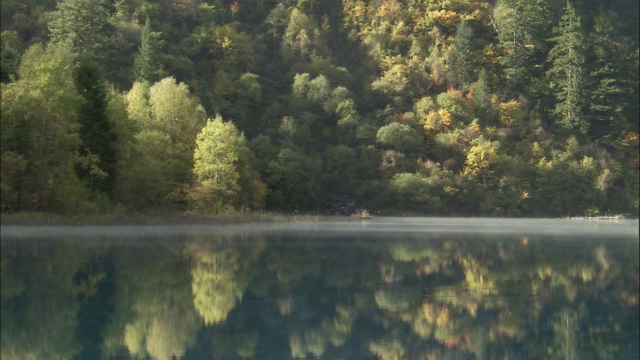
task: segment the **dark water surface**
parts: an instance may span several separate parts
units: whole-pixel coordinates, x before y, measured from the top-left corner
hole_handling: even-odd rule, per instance
[[[575,220],[375,218],[367,221],[308,222],[288,224],[141,226],[78,226],[2,227],[1,270],[1,359],[375,359],[639,359],[639,240],[637,219],[614,222]]]

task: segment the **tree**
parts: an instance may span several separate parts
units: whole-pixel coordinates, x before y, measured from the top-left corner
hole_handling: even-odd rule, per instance
[[[308,100],[313,103],[318,104],[323,104],[329,97],[331,93],[330,85],[328,79],[324,75],[320,75],[308,83],[308,91],[306,95]]]
[[[241,190],[240,183],[241,175],[238,168],[238,164],[241,152],[248,151],[244,137],[232,122],[224,122],[219,115],[217,118],[207,120],[207,124],[198,135],[196,141],[196,148],[194,152],[194,166],[193,170],[199,184],[203,199],[193,198],[198,202],[204,202],[203,206],[212,206],[206,202],[217,203],[221,205],[229,204],[235,195]]]
[[[376,141],[384,145],[404,153],[414,153],[419,150],[422,140],[418,132],[414,129],[407,125],[396,122],[390,124],[382,127],[378,131],[376,137]]]
[[[472,86],[471,92],[473,97],[473,104],[475,108],[477,116],[479,117],[481,122],[486,123],[491,107],[491,102],[490,98],[491,94],[491,89],[488,83],[486,71],[482,69],[479,74],[478,79]]]
[[[214,64],[216,70],[221,71],[232,72],[236,71],[243,72],[254,69],[256,60],[252,42],[250,37],[247,33],[237,30],[235,25],[230,24],[222,26],[218,26],[214,28],[209,44],[209,50],[215,61]]]
[[[151,29],[150,20],[148,16],[147,18],[141,34],[141,43],[138,54],[135,56],[133,70],[133,78],[137,81],[145,81],[154,82],[158,80],[161,75],[162,70],[158,55],[158,50],[162,44],[158,39],[159,33],[153,32]]]
[[[623,117],[624,111],[628,104],[626,94],[632,92],[629,80],[625,80],[623,72],[623,65],[625,48],[616,41],[615,18],[613,14],[602,11],[594,19],[594,28],[590,38],[592,59],[591,64],[591,71],[589,75],[590,91],[588,111],[591,134],[598,138],[606,138],[610,142],[617,138],[624,127],[626,121]]]
[[[387,58],[383,65],[384,71],[382,75],[371,83],[371,88],[384,94],[392,98],[396,104],[401,104],[408,99],[406,95],[409,83],[409,77],[408,68],[404,62],[402,57],[398,56],[391,58]]]
[[[449,82],[455,87],[460,88],[465,88],[470,84],[472,77],[473,62],[471,41],[473,34],[472,30],[468,25],[464,18],[458,25],[455,38],[448,54],[447,65],[447,70]]]
[[[3,31],[0,34],[0,81],[7,82],[11,77],[15,75],[19,66],[20,55],[19,48],[19,42],[15,31]]]
[[[285,31],[283,37],[281,48],[283,56],[287,61],[296,58],[299,60],[306,60],[308,55],[311,51],[311,45],[314,44],[314,48],[320,46],[316,35],[317,29],[312,20],[303,12],[297,8],[294,8],[289,15],[289,20]]]
[[[108,57],[107,55],[112,51],[114,28],[109,22],[110,13],[109,6],[106,0],[63,0],[57,4],[57,10],[52,13],[49,23],[49,29],[52,42],[69,42],[74,52],[100,62],[104,62]]]
[[[151,119],[152,115],[149,103],[149,96],[150,84],[146,81],[135,81],[127,94],[126,92],[126,110],[129,118],[136,124],[138,128],[148,127],[152,120]]]
[[[500,60],[504,68],[506,83],[509,89],[521,92],[526,92],[526,87],[530,82],[533,75],[534,64],[537,57],[544,53],[546,36],[546,32],[551,26],[552,21],[549,0],[499,0],[496,5],[492,20],[504,53]]]
[[[214,80],[215,84],[213,90],[209,93],[216,112],[226,115],[232,106],[234,94],[234,84],[230,75],[225,71],[221,70],[216,72]]]
[[[195,145],[195,137],[205,124],[206,114],[204,109],[197,98],[191,94],[188,86],[183,83],[177,83],[173,77],[168,77],[154,84],[149,90],[149,104],[151,112],[151,122],[148,126],[159,129],[169,134],[175,143],[186,150],[192,151]]]
[[[78,134],[78,110],[83,101],[74,84],[72,72],[74,57],[66,46],[55,44],[49,45],[46,49],[38,44],[29,48],[24,54],[18,73],[20,80],[2,86],[1,138],[2,166],[2,208],[16,210],[39,210],[65,212],[81,210],[87,203],[87,190],[75,175],[74,167],[81,161],[78,152],[82,142]]]
[[[269,175],[267,179],[271,191],[269,200],[272,207],[293,210],[299,210],[310,209],[317,205],[319,194],[317,180],[320,174],[321,168],[319,158],[307,156],[300,151],[289,148],[283,148],[278,155],[277,158],[269,163],[267,171]]]
[[[260,105],[262,101],[262,88],[259,81],[261,77],[252,73],[243,73],[234,83],[235,94],[236,100],[231,111],[232,117],[240,129],[244,132],[250,135],[258,132],[260,124],[256,121],[259,117]]]
[[[439,42],[437,40],[436,43],[433,45],[429,55],[425,60],[426,64],[430,71],[430,75],[431,79],[435,85],[441,86],[445,83],[446,75],[446,68],[443,61],[442,51],[441,51]]]
[[[89,189],[111,195],[113,191],[116,165],[116,152],[115,147],[116,135],[114,131],[114,125],[107,112],[107,93],[105,83],[96,64],[88,60],[80,61],[76,65],[74,81],[79,93],[85,100],[79,109],[79,133],[82,143],[80,154],[86,158],[85,165],[79,168],[79,174],[81,178],[89,183]]]
[[[276,41],[283,36],[286,26],[287,28],[288,18],[290,12],[283,3],[278,3],[269,13],[265,19],[264,23],[267,28],[267,34],[273,35],[273,42],[276,46]]]
[[[189,176],[191,169],[189,155],[185,150],[180,148],[174,143],[169,135],[159,130],[144,129],[134,136],[135,145],[131,152],[123,162],[118,180],[117,198],[124,204],[136,209],[143,209],[163,205],[175,198],[171,196],[190,180]]]
[[[585,63],[585,39],[579,17],[572,3],[568,1],[559,26],[553,29],[555,36],[551,39],[555,44],[549,53],[549,60],[551,67],[547,73],[550,82],[550,86],[556,98],[556,103],[554,112],[557,117],[557,123],[565,128],[578,130],[583,134],[587,132],[588,126],[584,113],[586,99],[585,88],[586,84]]]

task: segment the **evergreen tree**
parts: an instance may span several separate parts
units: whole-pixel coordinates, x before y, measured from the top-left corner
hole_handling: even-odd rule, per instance
[[[544,53],[546,34],[551,25],[550,6],[548,0],[498,0],[494,12],[494,25],[497,32],[501,47],[504,53],[500,60],[504,69],[506,84],[509,89],[521,92],[526,92],[526,87],[529,83],[533,75],[534,61],[539,54]]]
[[[616,43],[614,23],[610,13],[601,12],[594,20],[594,27],[590,42],[592,59],[590,77],[589,118],[591,134],[599,138],[614,136],[621,131],[625,120],[621,117],[627,104],[625,95],[632,90],[628,83],[624,80],[622,71],[623,67],[621,53],[621,47]]]
[[[158,57],[158,48],[157,33],[152,32],[149,17],[147,17],[141,36],[141,44],[139,49],[139,53],[135,56],[133,71],[133,78],[137,81],[148,81],[152,83],[159,80],[161,68]]]
[[[471,39],[473,35],[472,30],[464,19],[459,24],[457,28],[456,36],[449,52],[447,66],[447,73],[449,82],[454,86],[458,88],[467,87],[471,81],[472,77],[472,69],[473,65]]]
[[[5,82],[10,80],[11,76],[15,76],[19,65],[20,57],[20,53],[18,47],[19,43],[18,42],[17,36],[15,31],[2,31],[0,34],[0,81]]]
[[[74,52],[92,60],[100,60],[104,61],[109,58],[114,44],[114,29],[109,20],[111,14],[106,0],[64,0],[58,3],[56,11],[52,13],[49,23],[49,29],[52,42],[62,42],[69,41]]]
[[[581,25],[579,16],[570,1],[568,1],[565,10],[558,27],[554,28],[555,37],[550,40],[556,44],[550,51],[548,60],[551,64],[548,74],[551,88],[556,98],[556,104],[554,112],[560,125],[568,129],[575,129],[584,134],[589,127],[584,115],[586,78],[585,69],[585,37]]]
[[[477,114],[482,122],[486,122],[491,106],[491,102],[490,98],[491,94],[491,90],[488,83],[486,71],[482,69],[479,74],[477,82],[472,85],[473,103]]]
[[[112,194],[115,176],[116,154],[115,146],[116,136],[114,130],[114,125],[107,113],[107,98],[106,85],[96,64],[88,60],[80,60],[77,65],[74,76],[75,85],[79,93],[85,100],[79,109],[79,134],[82,142],[80,154],[85,158],[79,169],[79,177],[87,182],[91,190]]]

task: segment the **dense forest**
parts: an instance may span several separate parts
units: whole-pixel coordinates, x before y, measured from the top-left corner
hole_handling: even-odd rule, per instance
[[[234,209],[344,213],[363,207],[372,212],[443,215],[548,216],[619,214],[638,216],[639,190],[639,6],[637,1],[537,0],[212,0],[2,0],[1,27],[1,208],[3,212],[38,211],[65,213],[161,209],[213,213]]]

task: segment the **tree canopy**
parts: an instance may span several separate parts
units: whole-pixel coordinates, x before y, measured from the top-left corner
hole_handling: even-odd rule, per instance
[[[639,215],[638,136],[640,125],[637,2],[622,0],[595,6],[586,0],[410,1],[256,1],[208,4],[200,1],[122,2],[78,0],[31,0],[27,4],[6,0],[2,7],[0,80],[2,84],[2,211],[91,209],[164,207],[185,211],[214,193],[229,208],[240,207],[333,212],[347,202],[382,213],[415,212],[448,215],[555,216],[612,213]],[[564,183],[577,176],[579,185],[568,196]],[[212,180],[215,165],[228,182]],[[209,126],[227,129],[217,135]],[[402,206],[395,195],[409,199]],[[550,207],[548,199],[564,200]],[[233,137],[243,144],[224,143]]]

